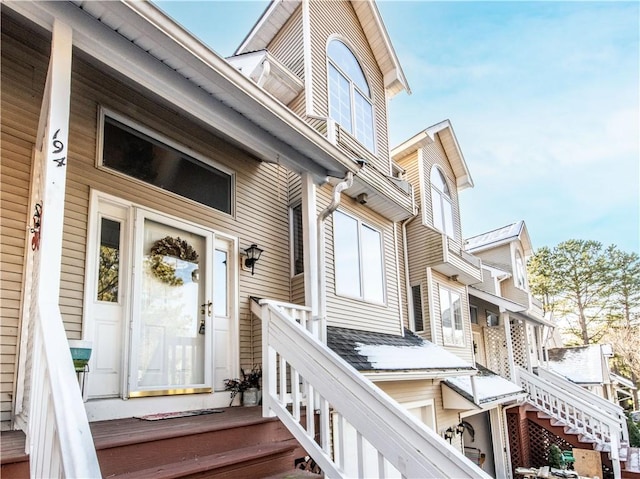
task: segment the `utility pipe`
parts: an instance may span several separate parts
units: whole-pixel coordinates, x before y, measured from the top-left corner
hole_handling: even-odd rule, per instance
[[[318,313],[320,322],[320,338],[323,343],[326,343],[326,279],[325,254],[325,243],[324,222],[339,206],[341,199],[341,193],[352,186],[353,182],[353,172],[348,172],[345,178],[341,182],[334,186],[332,201],[318,216],[317,221],[318,249],[318,293],[319,309]]]

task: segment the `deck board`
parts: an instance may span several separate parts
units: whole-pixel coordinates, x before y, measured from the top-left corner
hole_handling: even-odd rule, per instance
[[[135,418],[129,418],[91,422],[90,426],[96,449],[100,449],[134,443],[140,440],[161,439],[171,437],[183,436],[270,421],[275,421],[275,418],[262,418],[262,407],[233,407],[218,409],[223,412],[196,416],[178,418],[164,419],[153,421]]]

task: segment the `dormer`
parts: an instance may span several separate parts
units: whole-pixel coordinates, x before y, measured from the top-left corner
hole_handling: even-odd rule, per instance
[[[342,1],[320,2],[305,0],[273,1],[236,51],[229,61],[257,83],[263,81],[263,87],[318,130],[332,143],[359,163],[385,177],[392,177],[393,173],[389,154],[387,101],[401,91],[410,90],[377,7],[373,1]],[[291,79],[298,79],[303,85],[298,91],[298,82]]]
[[[530,238],[524,220],[469,238],[465,241],[466,251],[482,258],[484,264],[498,269],[508,273],[508,277],[500,281],[500,289],[497,293],[501,296],[528,306],[532,301],[529,290],[526,268],[526,262],[533,253]]]
[[[464,251],[461,229],[460,209],[458,196],[459,192],[474,185],[452,126],[448,119],[428,128],[404,142],[392,150],[393,161],[403,170],[403,177],[415,187],[415,198],[420,210],[420,221],[414,221],[408,227],[410,267],[413,263],[430,267],[442,274],[465,285],[479,283],[482,278],[479,259]]]

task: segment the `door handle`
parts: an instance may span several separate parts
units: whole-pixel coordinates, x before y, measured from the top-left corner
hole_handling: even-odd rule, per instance
[[[212,315],[212,309],[213,303],[210,301],[208,301],[208,302],[201,305],[200,313],[203,314],[205,314],[205,310],[207,315],[207,316],[211,317]]]

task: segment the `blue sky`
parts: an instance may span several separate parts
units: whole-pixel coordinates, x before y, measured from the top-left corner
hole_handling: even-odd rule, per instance
[[[466,238],[522,219],[526,221],[534,248],[552,246],[569,239],[597,240],[606,245],[615,244],[623,250],[640,252],[640,2],[478,1],[378,1],[378,6],[413,93],[399,95],[390,102],[391,144],[396,144],[444,118],[451,120],[476,187],[460,193],[463,233]],[[166,1],[157,2],[166,12],[223,57],[231,55],[267,6],[267,1]]]

